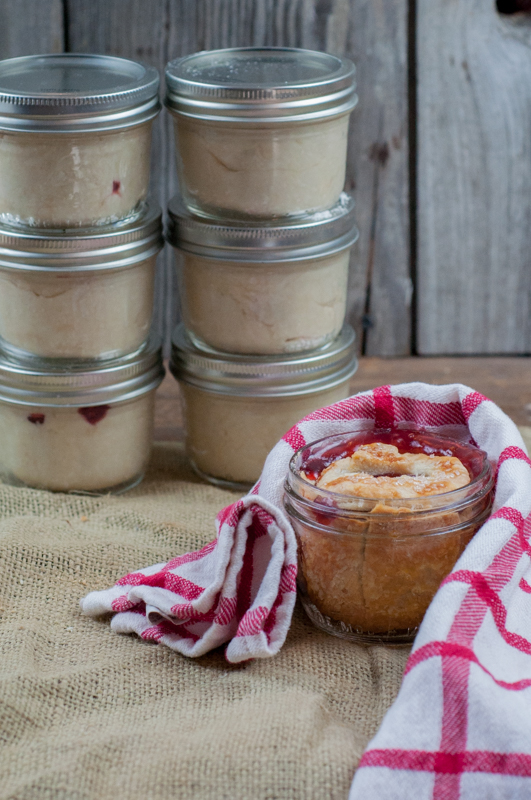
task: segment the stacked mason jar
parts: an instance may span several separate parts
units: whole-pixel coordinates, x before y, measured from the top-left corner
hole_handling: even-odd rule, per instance
[[[133,61],[113,57],[66,55],[20,57],[0,62],[0,443],[0,471],[3,479],[16,484],[63,491],[120,491],[142,479],[152,444],[154,391],[163,376],[160,343],[150,337],[156,256],[162,245],[160,209],[147,198],[152,121],[159,112],[158,72]]]
[[[322,52],[283,48],[242,48],[198,53],[169,63],[166,70],[166,104],[174,119],[181,196],[169,202],[168,240],[177,250],[183,323],[173,334],[171,370],[180,383],[183,396],[188,455],[195,470],[213,483],[242,487],[257,481],[270,448],[297,420],[316,409],[348,396],[349,380],[357,367],[353,330],[345,323],[349,253],[358,233],[354,222],[352,197],[342,192],[345,178],[349,114],[357,102],[353,63]]]

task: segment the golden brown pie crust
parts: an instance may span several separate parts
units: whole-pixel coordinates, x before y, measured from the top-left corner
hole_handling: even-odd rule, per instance
[[[471,518],[469,508],[463,514],[452,511],[437,511],[412,514],[410,508],[388,506],[383,500],[372,508],[372,512],[355,516],[335,516],[332,509],[323,508],[323,514],[316,515],[316,522],[322,526],[330,523],[330,533],[294,519],[299,545],[300,579],[310,601],[325,615],[363,632],[384,633],[414,629],[419,625],[430,602],[442,580],[450,571],[481,523],[475,522],[460,530],[424,535],[442,528],[458,526]],[[423,497],[448,491],[449,482],[455,489],[470,483],[468,471],[458,458],[410,454],[400,455],[396,446],[377,444],[360,447],[353,456],[335,461],[322,472],[317,481],[317,487],[352,496],[359,490],[358,474],[347,462],[354,462],[354,467],[365,466],[367,475],[374,481],[376,470],[410,478],[405,469],[431,471],[422,484],[403,482],[398,491],[415,491],[407,497]],[[393,487],[402,477],[377,478],[382,486]],[[433,491],[434,486],[444,482],[445,489]],[[308,487],[308,499],[315,495],[315,489]],[[360,486],[373,488],[374,484],[368,480]],[[484,509],[488,506],[489,497],[482,499]]]

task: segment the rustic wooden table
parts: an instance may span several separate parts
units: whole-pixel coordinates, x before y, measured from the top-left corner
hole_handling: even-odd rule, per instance
[[[457,382],[471,386],[494,401],[520,426],[531,426],[531,357],[440,357],[434,358],[410,357],[394,359],[374,358],[361,358],[359,368],[351,383],[352,394],[384,384],[393,384],[414,381],[421,381],[439,384]],[[183,439],[183,428],[178,386],[172,375],[168,372],[157,393],[156,404],[155,439],[159,441],[177,441]]]

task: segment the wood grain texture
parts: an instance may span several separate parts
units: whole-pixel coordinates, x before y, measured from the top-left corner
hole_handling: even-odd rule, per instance
[[[0,59],[39,53],[53,53],[62,52],[64,47],[63,8],[62,0],[0,0]]]
[[[349,296],[349,318],[360,333],[362,316],[367,307],[373,326],[366,335],[368,353],[400,354],[409,352],[411,287],[409,273],[407,183],[406,0],[391,3],[381,0],[150,0],[66,0],[68,12],[68,34],[69,50],[110,53],[143,60],[162,70],[168,60],[200,50],[234,46],[265,45],[308,47],[350,56],[357,62],[360,103],[352,121],[347,186],[355,188],[361,237],[352,259],[352,278]],[[173,142],[167,113],[157,122],[153,153],[153,192],[164,206],[176,189]],[[167,338],[177,318],[176,284],[170,248],[162,257],[158,282],[156,317]]]
[[[407,82],[407,0],[353,0],[350,11],[350,31],[347,50],[357,66],[359,106],[352,115],[347,179],[355,192],[360,237],[351,274],[350,319],[359,328],[360,319],[365,315],[365,353],[369,355],[404,355],[411,352],[411,304],[413,287],[410,264],[408,105]]]
[[[418,127],[418,348],[420,353],[523,353],[531,351],[530,295],[531,291],[531,29],[529,16],[503,17],[497,13],[493,0],[417,0]]]

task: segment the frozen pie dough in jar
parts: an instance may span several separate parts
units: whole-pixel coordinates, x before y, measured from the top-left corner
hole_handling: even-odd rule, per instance
[[[309,354],[278,357],[250,356],[223,353],[215,350],[199,350],[180,325],[173,335],[170,369],[179,382],[184,410],[187,454],[194,469],[203,477],[213,483],[237,488],[247,488],[259,478],[266,456],[281,437],[299,420],[310,412],[349,396],[349,381],[357,368],[354,331],[347,325],[333,342]]]
[[[146,198],[148,189],[152,122],[160,108],[158,93],[159,77],[156,69],[131,60],[102,55],[55,54],[14,58],[0,62],[0,222],[41,227],[65,228],[103,224],[122,220],[139,211]]]
[[[150,455],[153,436],[154,408],[154,393],[164,374],[159,341],[151,341],[135,356],[106,362],[105,366],[81,367],[77,364],[60,369],[56,363],[43,360],[39,366],[0,357],[0,433],[2,444],[0,455],[0,474],[5,483],[64,492],[120,492],[132,487],[142,480]]]
[[[340,333],[345,317],[350,248],[359,235],[353,217],[354,203],[350,196],[343,193],[339,202],[329,210],[294,221],[260,226],[249,223],[234,223],[226,225],[191,215],[177,197],[170,201],[168,239],[179,250],[178,263],[182,317],[190,336],[199,347],[210,347],[227,352],[254,354],[284,354],[315,349],[334,339]]]
[[[280,217],[308,213],[328,208],[336,203],[344,186],[349,115],[357,102],[354,65],[347,59],[320,52],[291,48],[232,48],[223,50],[205,51],[170,62],[166,69],[166,104],[174,119],[177,148],[177,162],[180,185],[186,205],[198,213],[235,219]]]
[[[118,227],[112,225],[66,232],[38,229],[25,229],[0,224],[0,346],[14,356],[76,360],[113,358],[134,352],[148,339],[152,316],[156,258],[163,244],[160,207],[150,202],[140,217]]]
[[[299,547],[298,589],[307,614],[317,627],[334,635],[364,643],[404,644],[413,640],[427,608],[443,579],[452,569],[468,542],[488,517],[492,504],[494,487],[493,472],[484,452],[469,444],[417,429],[403,428],[385,431],[368,430],[327,437],[301,448],[292,458],[286,484],[286,509],[294,527]]]

